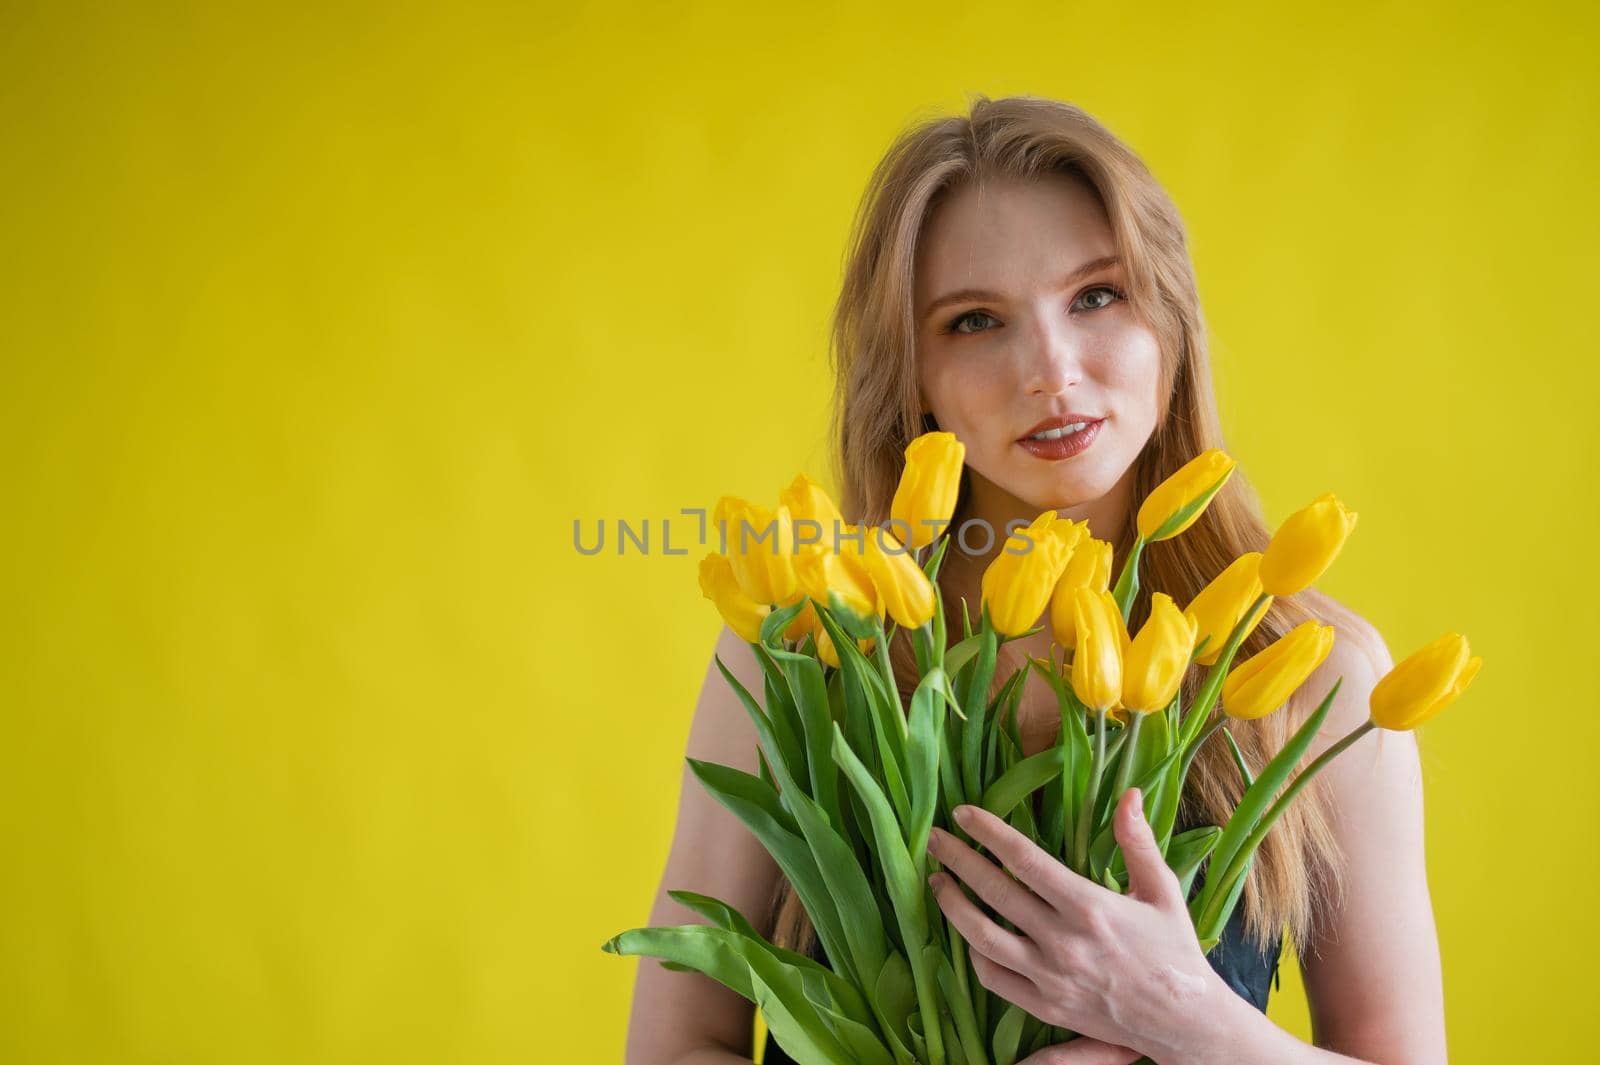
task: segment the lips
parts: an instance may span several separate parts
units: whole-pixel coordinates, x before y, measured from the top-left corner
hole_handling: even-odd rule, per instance
[[[1086,450],[1096,438],[1104,420],[1086,415],[1069,414],[1048,419],[1033,427],[1027,435],[1017,440],[1017,445],[1034,457],[1049,461],[1058,461],[1068,459]]]
[[[1018,443],[1042,433],[1056,431],[1071,426],[1096,423],[1104,419],[1092,415],[1072,413],[1061,415],[1053,416],[1042,421],[1033,426],[1019,438]]]

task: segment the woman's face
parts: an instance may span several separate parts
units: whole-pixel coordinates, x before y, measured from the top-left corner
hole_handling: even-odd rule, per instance
[[[972,480],[973,515],[992,520],[996,515],[1074,509],[1086,514],[1098,500],[1114,501],[1125,515],[1134,462],[1154,430],[1158,398],[1160,356],[1157,335],[1132,312],[1107,218],[1094,191],[1079,177],[1052,175],[1039,181],[963,186],[938,205],[929,221],[917,254],[914,289],[919,387],[925,410],[964,443]]]

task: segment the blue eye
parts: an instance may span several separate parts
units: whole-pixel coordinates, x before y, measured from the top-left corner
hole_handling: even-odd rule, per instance
[[[1091,311],[1100,310],[1128,297],[1119,289],[1109,285],[1097,285],[1083,291],[1074,302],[1073,308]],[[943,329],[944,334],[971,335],[988,329],[964,329],[962,325],[972,319],[987,319],[998,324],[998,320],[987,312],[976,310],[965,312],[949,321]],[[1096,292],[1105,294],[1086,303]]]
[[[1096,285],[1084,291],[1079,297],[1080,301],[1094,293],[1101,292],[1109,294],[1109,298],[1086,309],[1092,310],[1101,309],[1118,300],[1125,299],[1125,295],[1119,290],[1109,285]]]
[[[949,322],[944,331],[948,333],[953,333],[970,336],[973,331],[959,328],[962,323],[972,318],[987,318],[994,322],[993,316],[981,311],[970,311],[962,314]]]

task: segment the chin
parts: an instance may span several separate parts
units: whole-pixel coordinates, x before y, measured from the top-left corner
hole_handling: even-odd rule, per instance
[[[1053,463],[1045,466],[1035,459],[1028,460],[1034,469],[1021,469],[1010,479],[1014,486],[1011,493],[1038,510],[1051,509],[1059,510],[1094,502],[1113,490],[1122,471],[1107,470],[1104,463],[1078,461],[1091,457],[1085,454],[1077,459]]]

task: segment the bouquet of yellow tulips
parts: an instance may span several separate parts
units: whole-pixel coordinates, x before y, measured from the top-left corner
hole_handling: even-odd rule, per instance
[[[1187,898],[1203,862],[1207,876],[1189,908],[1201,946],[1211,951],[1234,910],[1258,846],[1301,787],[1370,728],[1411,729],[1440,711],[1465,689],[1480,665],[1461,635],[1447,634],[1397,665],[1372,691],[1369,719],[1295,774],[1339,689],[1337,681],[1288,743],[1255,775],[1233,750],[1246,787],[1228,823],[1173,834],[1180,796],[1197,752],[1228,718],[1253,719],[1276,711],[1329,654],[1334,629],[1309,620],[1252,658],[1235,665],[1236,654],[1275,596],[1293,595],[1315,582],[1339,553],[1356,519],[1331,493],[1285,520],[1265,549],[1237,558],[1182,610],[1165,593],[1153,592],[1148,620],[1132,635],[1126,628],[1144,546],[1179,535],[1195,522],[1234,470],[1233,460],[1218,449],[1197,456],[1151,493],[1137,513],[1137,539],[1112,584],[1112,546],[1050,510],[1011,534],[982,577],[979,617],[962,610],[960,639],[952,642],[936,583],[965,454],[952,433],[929,433],[914,441],[885,527],[848,525],[820,486],[800,475],[771,510],[729,497],[714,516],[734,543],[700,563],[700,586],[732,629],[751,644],[765,679],[760,700],[717,662],[756,727],[759,775],[690,759],[697,780],[756,835],[797,892],[832,965],[775,946],[726,903],[684,890],[670,894],[711,923],[625,931],[603,945],[609,953],[655,956],[671,968],[703,972],[759,1005],[775,1040],[797,1061],[822,1065],[1008,1065],[1068,1034],[991,995],[973,976],[961,937],[941,919],[927,883],[926,845],[932,825],[966,838],[949,816],[959,804],[982,805],[1083,876],[1123,893],[1128,876],[1110,823],[1119,795],[1139,786],[1152,829]],[[1050,687],[1060,707],[1061,727],[1054,746],[1025,758],[1014,712],[1031,669]],[[1046,614],[1063,659],[1034,660],[996,685],[997,649],[1028,632]],[[895,636],[909,637],[920,679],[904,701],[888,653]],[[1207,671],[1190,706],[1182,705],[1182,681],[1196,666]]]

